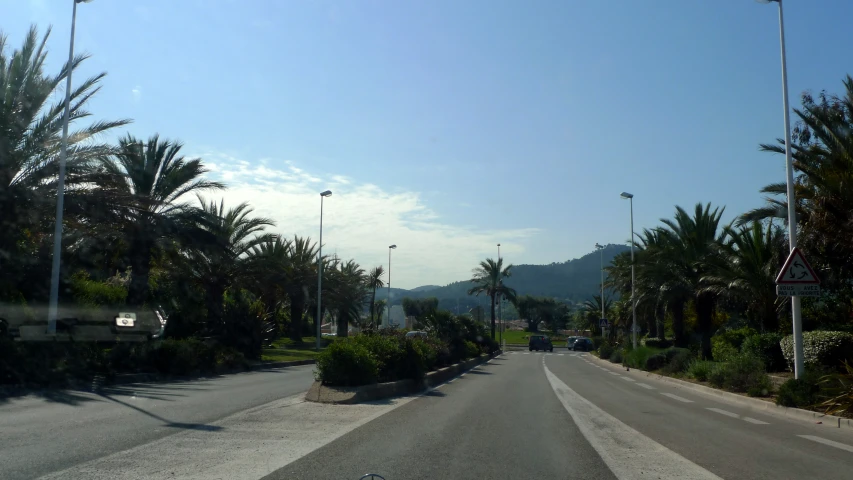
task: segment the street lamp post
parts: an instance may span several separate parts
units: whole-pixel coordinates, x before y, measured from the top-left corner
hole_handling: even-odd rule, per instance
[[[389,250],[388,285],[388,313],[387,317],[388,325],[390,326],[392,325],[391,312],[392,305],[391,302],[391,251],[397,248],[396,244],[388,246]]]
[[[64,107],[63,128],[62,132],[58,175],[56,213],[52,265],[48,315],[48,334],[53,336],[56,332],[56,323],[58,308],[59,285],[62,242],[62,231],[64,207],[64,188],[66,172],[66,164],[68,141],[68,133],[70,114],[70,100],[72,80],[72,73],[77,4],[89,0],[73,0],[69,54]]]
[[[785,147],[787,190],[788,224],[789,247],[792,252],[797,245],[797,222],[795,206],[796,202],[794,186],[794,179],[791,144],[791,130],[790,126],[786,53],[782,0],[760,0],[761,4],[774,2],[778,3],[781,53],[782,81],[785,136]],[[800,379],[804,372],[803,344],[801,306],[801,298],[794,295],[791,300],[792,304],[792,317],[793,325],[795,378]]]
[[[600,251],[600,262],[601,268],[600,266],[601,276],[601,295],[600,299],[601,307],[601,319],[605,319],[604,293],[604,281],[603,258],[603,251],[604,247],[596,242],[595,248]]]
[[[503,330],[502,309],[502,297],[499,293],[498,297],[498,323],[499,343],[502,347],[502,334]],[[500,248],[501,244],[499,243],[497,244],[498,252],[498,265],[499,269],[498,274],[500,279],[500,260],[501,262]],[[502,286],[502,281],[501,279],[498,284]]]
[[[321,302],[322,288],[322,235],[323,213],[323,199],[332,195],[331,190],[327,190],[320,193],[321,199],[320,226],[318,257],[318,281],[317,304],[316,327],[316,349],[320,351],[321,329],[322,320],[321,316],[322,312]]]
[[[619,195],[623,198],[629,199],[630,205],[630,222],[631,234],[630,238],[631,250],[631,273],[632,277],[631,294],[632,316],[633,317],[632,328],[632,342],[633,348],[637,347],[637,331],[636,309],[635,286],[636,281],[635,278],[634,251],[634,247],[633,210],[633,194],[627,192],[623,192]]]

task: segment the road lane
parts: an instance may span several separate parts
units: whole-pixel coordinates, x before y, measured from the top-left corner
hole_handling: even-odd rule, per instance
[[[380,473],[388,479],[481,479],[558,478],[615,479],[601,458],[585,439],[554,394],[543,372],[539,355],[501,357],[357,429],[268,476],[264,479],[356,479],[367,472]]]
[[[853,436],[847,431],[750,411],[742,407],[686,390],[673,388],[672,384],[657,380],[640,372],[628,372],[618,366],[600,368],[597,364],[585,362],[583,358],[570,356],[561,358],[547,356],[544,362],[553,373],[581,396],[642,434],[723,478],[750,478],[799,479],[803,478],[848,479],[853,468],[853,455],[841,448],[802,436],[813,436],[847,446],[853,445]],[[633,378],[635,382],[624,382],[625,377]]]
[[[96,393],[66,390],[3,400],[0,406],[0,457],[3,463],[0,478],[13,480],[31,478],[150,442],[181,431],[192,430],[216,430],[209,423],[238,412],[308,390],[313,380],[313,365],[250,372],[184,382],[131,384],[102,389]]]

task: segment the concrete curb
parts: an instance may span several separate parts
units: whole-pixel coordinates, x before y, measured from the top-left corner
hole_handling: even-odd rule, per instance
[[[742,407],[750,410],[781,417],[822,424],[839,428],[848,428],[853,429],[853,419],[844,418],[812,411],[796,408],[780,406],[768,401],[745,396],[690,382],[650,372],[635,369],[629,372],[635,376],[644,376],[670,383],[675,387],[693,391],[715,399],[737,404]],[[624,367],[620,364],[615,364],[591,354],[588,356],[594,361],[605,365],[616,366],[624,371]]]
[[[335,404],[353,404],[360,403],[416,393],[443,383],[452,378],[492,359],[500,355],[500,351],[490,355],[481,355],[480,357],[464,361],[451,366],[427,373],[423,381],[419,384],[411,379],[356,387],[347,387],[327,386],[315,381],[306,393],[305,400],[313,402]]]

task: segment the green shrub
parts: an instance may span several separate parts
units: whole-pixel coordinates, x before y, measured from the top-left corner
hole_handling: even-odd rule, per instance
[[[363,343],[349,339],[335,342],[317,356],[317,369],[314,377],[323,384],[341,386],[358,386],[376,383],[379,377],[379,363]]]
[[[672,341],[662,338],[652,337],[651,338],[647,338],[643,340],[643,345],[647,346],[647,347],[664,349],[672,346]]]
[[[602,359],[609,359],[615,351],[615,347],[609,342],[605,341],[600,344],[598,348],[599,356]]]
[[[622,350],[618,349],[614,349],[609,357],[609,361],[613,363],[622,363],[623,361],[623,354]]]
[[[765,371],[763,361],[753,356],[740,354],[727,361],[718,365],[709,373],[708,380],[713,386],[737,392],[744,392],[751,396],[757,396],[766,395],[771,390],[771,382]]]
[[[674,374],[683,372],[687,370],[691,363],[696,357],[690,349],[673,347],[668,349],[664,352],[667,364],[662,369],[667,373]]]
[[[844,332],[822,331],[803,332],[804,364],[814,366],[825,366],[841,370],[845,361],[853,361],[853,334]],[[794,359],[793,350],[793,336],[789,335],[781,340],[780,345],[789,369],[792,369]]]
[[[593,341],[593,349],[597,349],[607,340],[602,336],[594,336],[589,338]]]
[[[70,287],[74,300],[80,305],[89,307],[112,306],[120,306],[126,304],[127,290],[124,286],[112,283],[94,281],[89,278],[89,274],[83,271],[78,271],[70,278]]]
[[[686,372],[688,376],[700,381],[707,381],[714,370],[716,370],[716,362],[695,359],[695,354],[694,359],[687,368]]]
[[[466,354],[466,358],[473,358],[477,357],[481,354],[481,350],[479,346],[475,343],[471,341],[465,341]]]
[[[712,356],[715,361],[725,362],[739,354],[742,345],[746,338],[758,334],[754,329],[747,327],[737,329],[728,330],[713,336],[711,340],[712,346]]]
[[[356,335],[350,340],[365,347],[375,360],[378,368],[378,376],[379,382],[387,382],[399,380],[405,378],[409,367],[406,363],[405,338],[401,331],[395,334],[377,335]]]
[[[821,376],[819,372],[815,370],[807,370],[805,374],[799,379],[792,378],[783,383],[779,388],[778,394],[776,400],[776,404],[787,407],[806,407],[814,405],[818,403],[820,399],[819,395],[821,391],[820,384]]]
[[[749,337],[744,340],[741,348],[743,353],[754,356],[762,360],[767,370],[771,372],[776,372],[784,370],[786,366],[786,362],[780,345],[783,335],[776,333],[766,333]]]
[[[661,350],[643,346],[638,346],[637,348],[626,351],[623,356],[623,364],[628,367],[639,369],[645,369],[647,360],[650,357],[660,352]],[[662,364],[665,363],[665,357],[662,361]]]
[[[732,345],[724,341],[714,341],[712,338],[712,358],[716,361],[721,362],[725,362],[738,355],[739,351]]]
[[[648,371],[653,371],[658,370],[662,368],[667,365],[666,359],[666,355],[662,353],[656,353],[646,358],[645,362],[644,369]]]

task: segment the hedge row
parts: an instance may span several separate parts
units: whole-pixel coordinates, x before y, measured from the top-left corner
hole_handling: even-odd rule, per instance
[[[816,367],[824,366],[839,370],[842,370],[845,361],[849,362],[853,361],[853,334],[845,332],[825,331],[812,331],[803,333],[804,362],[807,366]],[[788,367],[792,369],[794,361],[793,342],[793,336],[789,335],[780,341],[781,349]]]

